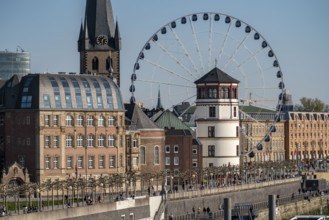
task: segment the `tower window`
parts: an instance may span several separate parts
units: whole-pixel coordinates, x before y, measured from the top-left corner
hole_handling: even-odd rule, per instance
[[[97,57],[94,57],[92,61],[92,70],[98,70],[99,66],[99,62]]]
[[[225,98],[229,98],[229,88],[225,88]]]
[[[233,113],[234,117],[237,117],[237,107],[234,107],[233,109]]]
[[[109,56],[106,61],[106,70],[107,70],[112,73],[113,71],[113,67],[112,63],[114,62],[112,60]]]
[[[215,137],[215,127],[213,126],[208,126],[208,137]]]
[[[216,117],[216,108],[212,106],[210,107],[209,108],[209,117]]]
[[[213,145],[208,145],[208,156],[211,157],[215,157],[215,146]]]

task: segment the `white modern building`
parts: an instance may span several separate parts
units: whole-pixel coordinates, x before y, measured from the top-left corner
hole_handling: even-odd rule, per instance
[[[239,81],[233,78],[219,69],[215,68],[195,82],[197,87],[196,114],[197,137],[201,142],[203,146],[203,168],[208,167],[225,165],[238,165],[240,153],[239,144],[239,112],[238,89]]]

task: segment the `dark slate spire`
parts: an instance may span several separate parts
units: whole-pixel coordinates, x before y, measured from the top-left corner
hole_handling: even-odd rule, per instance
[[[109,49],[103,47],[101,48],[97,45],[96,40],[99,35],[105,35],[108,39],[108,46],[113,48],[114,47],[113,43],[113,39],[115,31],[115,27],[114,23],[112,7],[111,0],[86,0],[85,23],[85,29],[84,27],[85,36],[88,35],[89,37],[90,49]],[[86,48],[89,47],[85,44]]]
[[[119,29],[118,20],[116,20],[115,33],[114,39],[115,43],[115,49],[120,50],[121,50],[121,37]]]
[[[159,86],[158,94],[158,98],[157,103],[156,110],[163,110],[163,107],[161,103],[160,88]]]

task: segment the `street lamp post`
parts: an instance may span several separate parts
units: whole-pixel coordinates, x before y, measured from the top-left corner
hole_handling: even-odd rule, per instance
[[[173,177],[171,174],[170,179],[170,183],[171,193],[175,192],[173,190]]]

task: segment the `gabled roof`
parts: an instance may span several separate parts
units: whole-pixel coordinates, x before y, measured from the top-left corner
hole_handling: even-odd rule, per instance
[[[190,128],[183,122],[180,119],[179,120],[175,114],[168,110],[166,110],[162,115],[155,120],[156,125],[161,128],[167,128],[169,129],[173,128],[179,130],[190,130]]]
[[[136,129],[158,129],[157,125],[152,121],[147,116],[141,109],[140,107],[134,104],[125,104],[126,112],[126,117],[130,119],[131,121],[131,125],[137,126],[136,127]]]
[[[239,83],[239,81],[235,79],[221,70],[216,67],[209,72],[203,76],[199,79],[194,82],[195,84],[206,83]]]

